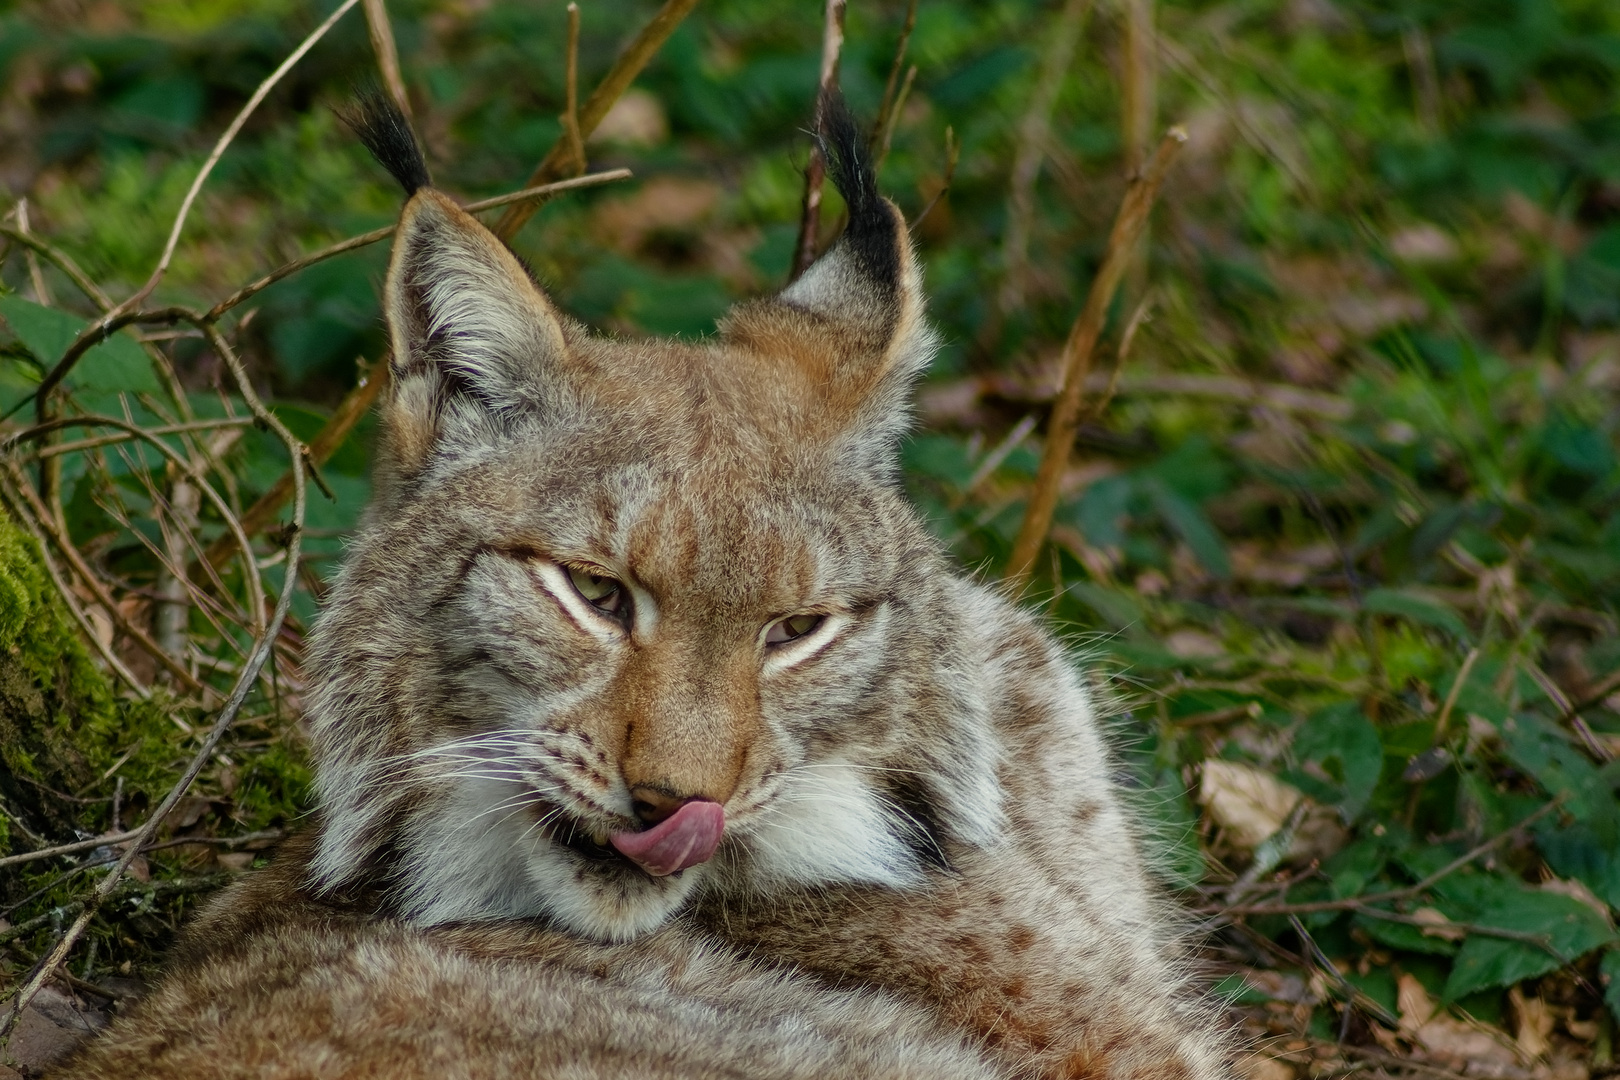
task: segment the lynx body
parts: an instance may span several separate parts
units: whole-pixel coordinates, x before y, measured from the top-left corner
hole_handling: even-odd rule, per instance
[[[1171,914],[1155,897],[1084,688],[1053,637],[995,591],[958,577],[903,496],[896,472],[912,384],[935,348],[903,219],[877,192],[853,123],[836,100],[827,102],[826,147],[850,217],[839,243],[781,295],[739,306],[704,343],[604,340],[565,319],[491,233],[432,188],[402,122],[374,106],[361,131],[411,193],[394,246],[385,299],[394,352],[376,499],[318,630],[311,663],[318,826],[271,869],[226,892],[191,931],[164,986],[66,1070],[68,1076],[860,1077],[1053,1076],[1216,1080],[1226,1069],[1209,1010],[1190,989]]]

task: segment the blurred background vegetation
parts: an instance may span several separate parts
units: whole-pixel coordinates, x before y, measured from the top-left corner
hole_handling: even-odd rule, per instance
[[[1209,957],[1266,1055],[1249,1068],[1261,1080],[1368,1068],[1569,1079],[1612,1071],[1620,992],[1620,764],[1620,6],[1600,0],[922,0],[898,70],[905,0],[850,0],[840,81],[860,116],[903,87],[880,182],[912,219],[944,348],[920,390],[919,425],[905,452],[909,486],[945,544],[987,578],[1002,572],[1033,478],[1062,345],[1097,268],[1129,171],[1171,122],[1189,133],[1107,325],[1053,529],[1028,592],[1113,682],[1130,780],[1161,827],[1165,872],[1210,922]],[[45,440],[13,447],[0,553],[0,856],[119,834],[149,812],[196,749],[253,636],[246,600],[173,599],[171,570],[227,531],[216,506],[176,499],[177,471],[140,441],[59,452],[58,523],[104,591],[71,574],[54,586],[24,520]],[[99,308],[24,232],[71,259],[115,303],[147,281],[187,188],[230,118],[333,5],[305,0],[23,0],[0,10],[0,177],[8,232],[0,272],[0,405],[11,437],[33,422],[32,390]],[[702,336],[731,302],[785,282],[798,226],[823,18],[814,0],[700,0],[588,142],[591,170],[628,166],[635,178],[553,199],[511,241],[568,311],[613,334]],[[368,420],[321,468],[330,497],[311,489],[294,611],[243,715],[98,916],[68,966],[79,994],[129,994],[200,896],[268,854],[308,805],[298,712],[301,639],[367,497]],[[399,194],[330,111],[378,75],[365,17],[355,8],[275,88],[219,160],[150,306],[208,307],[279,264],[395,219]],[[466,201],[516,190],[563,132],[565,11],[557,0],[389,0],[404,80],[438,185]],[[212,435],[153,435],[200,464],[237,514],[278,479],[289,459],[274,434],[253,426],[215,342],[183,323],[126,329],[91,351],[65,384],[59,408],[150,428],[213,417]],[[377,302],[386,242],[308,267],[234,308],[219,324],[261,394],[299,438],[311,439],[385,348]],[[20,982],[119,851],[110,844],[0,867],[0,973]],[[657,7],[645,0],[582,0],[579,60],[582,96]],[[261,570],[285,555],[285,512],[254,538]],[[247,573],[223,569],[212,595],[245,597]],[[152,635],[184,677],[135,646],[130,627]],[[822,241],[837,230],[837,197],[829,194]]]

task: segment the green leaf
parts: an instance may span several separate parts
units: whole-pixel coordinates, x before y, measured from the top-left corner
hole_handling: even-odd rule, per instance
[[[1411,589],[1389,588],[1375,588],[1364,595],[1362,602],[1363,608],[1371,613],[1400,617],[1416,623],[1445,631],[1463,641],[1469,640],[1470,634],[1467,625],[1453,607],[1440,600]]]
[[[88,350],[77,362],[64,381],[68,386],[94,391],[159,392],[161,388],[148,358],[134,339],[124,332],[117,332]],[[71,313],[44,306],[14,295],[0,297],[0,313],[19,339],[45,370],[51,370],[88,323]]]
[[[1231,577],[1231,567],[1224,543],[1211,522],[1198,505],[1159,482],[1149,482],[1146,487],[1158,512],[1168,526],[1174,531],[1212,575],[1223,580]]]
[[[1379,943],[1405,952],[1452,956],[1458,952],[1458,945],[1444,938],[1424,934],[1419,927],[1378,918],[1358,912],[1351,923]]]
[[[1319,798],[1325,796],[1339,806],[1346,820],[1354,820],[1367,805],[1382,771],[1384,751],[1377,729],[1368,720],[1357,702],[1340,702],[1312,714],[1296,734],[1292,749],[1294,758],[1298,763],[1313,762],[1333,781],[1332,790],[1317,777],[1312,777]],[[1308,779],[1302,773],[1297,779]],[[1289,780],[1297,780],[1291,772]]]
[[[1616,936],[1601,916],[1589,906],[1573,898],[1500,879],[1480,878],[1480,882],[1489,882],[1495,898],[1470,921],[1479,925],[1521,934],[1545,936],[1545,947],[1531,942],[1471,933],[1457,956],[1445,988],[1445,997],[1452,1001],[1479,990],[1510,986],[1520,981],[1548,973],[1598,947],[1614,941]]]

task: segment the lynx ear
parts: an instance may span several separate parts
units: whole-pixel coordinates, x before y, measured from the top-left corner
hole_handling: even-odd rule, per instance
[[[866,463],[886,470],[892,467],[893,447],[909,422],[910,386],[931,359],[937,342],[924,320],[921,278],[899,208],[880,195],[866,141],[838,91],[832,89],[822,98],[819,140],[831,177],[847,204],[848,224],[832,248],[775,298],[739,306],[720,327],[729,341],[788,366],[818,392],[824,416],[852,437],[847,444]]]
[[[485,227],[432,187],[426,163],[408,121],[388,96],[372,90],[338,113],[409,195],[395,238],[385,290],[385,310],[391,339],[393,390],[384,412],[394,466],[408,474],[417,471],[440,445],[486,441],[515,415],[543,404],[550,375],[564,359],[566,349],[560,317],[514,255]]]
[[[387,412],[392,449],[399,465],[407,470],[419,467],[440,444],[471,444],[487,440],[516,416],[544,407],[549,374],[561,365],[567,350],[558,314],[515,256],[481,224],[436,190],[422,187],[407,203],[397,232],[386,284],[385,307],[393,351],[392,370],[394,388]]]

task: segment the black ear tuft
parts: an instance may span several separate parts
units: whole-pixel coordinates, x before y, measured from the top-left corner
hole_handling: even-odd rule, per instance
[[[900,270],[897,228],[893,210],[879,195],[874,167],[866,139],[837,87],[827,87],[819,102],[820,130],[817,137],[832,180],[848,207],[848,221],[842,240],[867,276],[879,283],[892,284],[898,281]]]
[[[432,182],[423,154],[408,121],[393,100],[379,89],[373,88],[359,91],[355,103],[336,110],[340,119],[355,132],[376,160],[400,183],[408,198],[420,188],[431,186]]]

